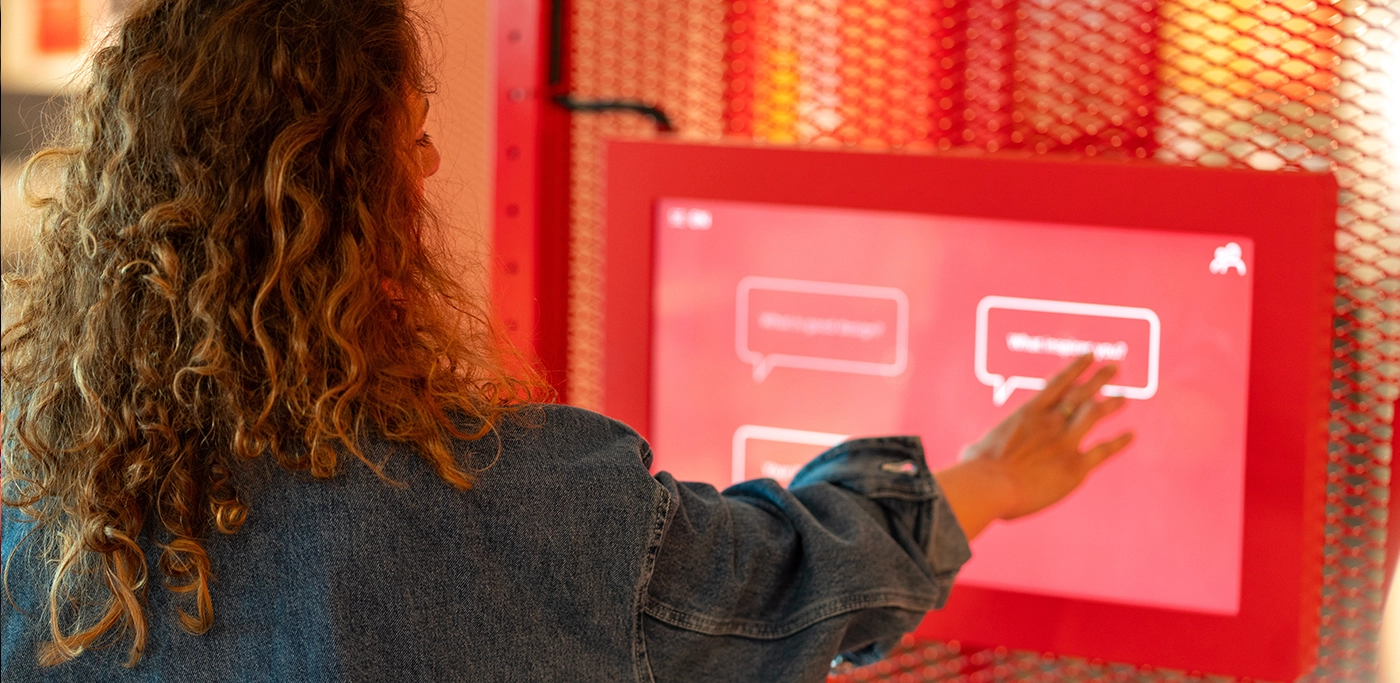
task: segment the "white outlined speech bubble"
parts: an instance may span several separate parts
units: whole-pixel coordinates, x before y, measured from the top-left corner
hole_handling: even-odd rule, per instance
[[[755,440],[778,442],[827,447],[835,446],[849,439],[849,435],[755,425],[742,425],[734,433],[732,443],[732,475],[733,483],[738,483],[746,480],[746,464],[748,441]],[[796,469],[789,473],[784,473],[789,482]],[[774,476],[770,474],[768,478],[783,479],[783,476]]]
[[[1016,389],[1040,390],[1046,386],[1047,378],[1041,377],[996,374],[988,370],[988,317],[991,309],[1001,309],[1146,321],[1149,326],[1147,380],[1144,386],[1105,385],[1100,392],[1106,396],[1122,396],[1130,399],[1145,400],[1155,395],[1158,385],[1160,346],[1160,319],[1154,311],[1144,308],[999,296],[987,296],[980,301],[977,308],[974,370],[979,382],[993,388],[993,403],[1002,406]],[[1059,346],[1077,356],[1082,352],[1094,352],[1097,356],[1101,350],[1111,360],[1122,360],[1121,345],[1065,340],[1050,340],[1051,343],[1060,342]]]
[[[752,365],[754,382],[762,382],[775,367],[785,367],[881,376],[898,376],[904,372],[908,361],[909,303],[906,294],[898,288],[753,276],[748,276],[739,281],[736,294],[736,352],[740,360]],[[787,350],[752,349],[750,330],[750,296],[757,291],[785,292],[819,296],[889,300],[895,304],[894,329],[892,333],[894,357],[888,362],[829,357],[796,352],[798,344]],[[794,338],[817,336],[838,337],[866,342],[884,338],[890,331],[883,320],[853,320],[838,315],[791,315],[781,311],[763,311],[757,321],[769,329],[792,333]]]

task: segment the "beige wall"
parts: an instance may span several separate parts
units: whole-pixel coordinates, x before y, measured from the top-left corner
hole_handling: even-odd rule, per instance
[[[430,97],[431,103],[428,130],[437,143],[443,159],[440,171],[429,183],[429,189],[447,230],[448,245],[460,258],[463,277],[473,279],[475,284],[485,285],[484,270],[474,267],[472,263],[482,263],[489,253],[492,198],[492,83],[488,24],[489,0],[419,0],[418,7],[426,20],[430,60],[435,65],[438,78],[438,92]]]
[[[0,80],[6,90],[48,94],[56,92],[69,85],[75,72],[86,57],[86,52],[55,54],[42,54],[37,51],[35,38],[38,4],[32,0],[0,0],[0,36],[4,36],[0,48]],[[90,36],[106,36],[113,14],[110,10],[111,0],[81,0],[81,14],[84,30]]]
[[[489,254],[489,222],[492,196],[490,116],[491,112],[488,32],[489,0],[415,0],[424,19],[430,63],[436,67],[439,91],[433,96],[428,130],[439,146],[443,159],[441,170],[430,182],[430,191],[442,217],[449,246],[461,259],[462,276],[484,285],[483,270],[471,266]],[[5,88],[10,90],[51,92],[55,84],[67,80],[66,72],[46,60],[45,68],[28,71],[18,68],[20,61],[5,57]],[[13,184],[13,163],[4,163],[4,221],[0,231],[5,252],[14,252],[26,241]],[[8,34],[18,29],[26,3],[4,0],[5,49],[19,45]],[[64,61],[69,69],[81,63],[75,58]],[[17,73],[28,73],[27,80],[10,78]]]

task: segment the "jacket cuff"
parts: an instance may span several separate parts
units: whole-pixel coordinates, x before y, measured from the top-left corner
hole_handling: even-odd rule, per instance
[[[941,608],[946,601],[956,575],[971,554],[967,538],[927,465],[921,441],[916,435],[852,439],[826,451],[802,468],[793,479],[790,488],[819,483],[829,483],[865,496],[883,505],[890,514],[891,521],[907,530],[928,564],[939,595],[934,608]]]

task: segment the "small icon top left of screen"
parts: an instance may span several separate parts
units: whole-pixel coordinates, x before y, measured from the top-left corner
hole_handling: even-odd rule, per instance
[[[680,229],[705,230],[709,229],[713,223],[713,218],[709,211],[701,209],[689,209],[676,207],[666,210],[666,223],[671,227]]]

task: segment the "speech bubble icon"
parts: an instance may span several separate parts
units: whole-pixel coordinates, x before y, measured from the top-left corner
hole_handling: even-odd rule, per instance
[[[800,468],[822,451],[848,440],[848,435],[755,425],[742,425],[734,432],[732,444],[732,475],[734,483],[757,478],[768,478],[776,480],[784,486],[788,485]]]
[[[752,366],[754,382],[762,382],[775,367],[782,367],[883,376],[898,376],[904,372],[908,361],[909,305],[907,295],[897,288],[752,276],[743,278],[737,286],[736,323],[736,352],[740,360]]]
[[[1046,386],[1047,379],[1060,371],[1068,359],[1092,353],[1098,361],[1115,362],[1120,367],[1114,383],[1102,387],[1101,394],[1139,400],[1150,399],[1157,392],[1160,354],[1160,319],[1153,310],[1145,308],[987,295],[980,301],[977,308],[974,369],[979,382],[993,388],[993,403],[1002,406],[1017,389],[1041,390]]]

